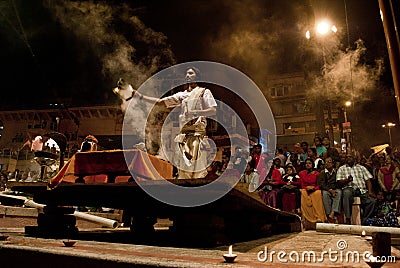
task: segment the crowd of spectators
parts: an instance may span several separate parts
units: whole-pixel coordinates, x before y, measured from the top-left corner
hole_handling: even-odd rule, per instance
[[[352,220],[352,207],[356,196],[361,202],[361,224],[367,225],[390,226],[399,226],[398,216],[400,208],[398,204],[400,200],[400,152],[387,147],[383,151],[372,153],[369,157],[342,152],[330,146],[330,141],[328,137],[316,137],[311,145],[306,142],[296,143],[293,150],[289,151],[279,147],[273,155],[261,152],[262,148],[260,144],[253,146],[248,157],[244,157],[245,150],[237,147],[232,157],[229,153],[224,152],[223,161],[215,161],[209,168],[207,178],[217,179],[225,170],[235,169],[242,172],[232,173],[241,176],[240,181],[249,184],[248,192],[257,192],[265,204],[274,208],[300,214],[306,220],[313,223],[322,222],[353,224]],[[233,163],[232,167],[228,166],[229,158]]]

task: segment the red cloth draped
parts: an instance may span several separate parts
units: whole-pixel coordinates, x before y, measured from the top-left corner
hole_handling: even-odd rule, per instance
[[[112,150],[108,151],[83,152],[76,153],[50,181],[49,185],[50,189],[56,187],[61,181],[74,183],[77,177],[84,177],[85,183],[98,182],[107,182],[107,176],[116,176],[115,182],[126,182],[130,177],[129,171],[131,171],[133,175],[141,179],[149,180],[172,179],[172,165],[168,162],[148,154],[140,150]],[[126,161],[129,161],[129,169],[127,166]]]
[[[393,165],[392,164],[388,170],[386,167],[382,167],[380,170],[384,175],[384,184],[387,190],[390,191],[392,189],[393,183],[393,173],[395,169],[395,166]]]

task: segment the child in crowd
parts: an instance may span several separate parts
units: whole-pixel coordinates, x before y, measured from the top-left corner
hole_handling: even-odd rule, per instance
[[[245,172],[240,179],[240,181],[245,183],[249,183],[249,192],[253,192],[258,188],[259,184],[260,177],[258,173],[255,170],[255,162],[256,161],[252,160],[251,161],[247,163],[247,165],[245,169]]]
[[[300,182],[299,180],[300,178],[296,172],[296,169],[291,164],[287,164],[285,168],[285,174],[282,179],[283,183],[282,187],[278,190],[277,195],[277,208],[282,209],[283,209],[283,204],[282,200],[285,193],[295,193],[295,212],[299,212],[300,209],[301,195],[299,188],[300,188]]]
[[[373,217],[366,220],[366,225],[374,226],[389,227],[399,227],[399,223],[397,218],[398,214],[395,208],[394,208],[390,202],[386,201],[384,195],[382,191],[380,191],[377,195],[377,201],[373,215]]]

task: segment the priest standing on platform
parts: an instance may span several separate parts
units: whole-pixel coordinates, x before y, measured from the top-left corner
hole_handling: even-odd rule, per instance
[[[186,83],[186,90],[178,92],[170,96],[159,99],[154,97],[146,96],[133,89],[132,95],[142,101],[164,105],[168,108],[173,108],[179,106],[181,109],[179,117],[179,122],[180,132],[175,139],[180,157],[178,167],[178,176],[180,179],[197,178],[202,178],[207,174],[206,169],[206,162],[207,158],[205,152],[201,153],[201,149],[205,142],[204,138],[206,134],[206,117],[215,115],[217,104],[210,90],[200,86],[196,83],[200,78],[200,72],[196,67],[187,68],[185,77]]]

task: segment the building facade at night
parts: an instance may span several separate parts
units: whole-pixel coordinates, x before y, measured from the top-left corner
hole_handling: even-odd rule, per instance
[[[322,136],[327,134],[318,134],[317,125],[317,116],[318,109],[315,97],[309,95],[309,90],[304,73],[291,73],[268,77],[263,93],[267,99],[274,115],[276,127],[277,139],[277,146],[283,147],[287,146],[290,150],[296,142],[306,141],[311,145],[315,136],[318,135]],[[340,120],[339,111],[332,101],[331,105],[332,115],[332,125],[334,132],[335,141],[340,143]],[[329,131],[328,109],[324,106],[324,120],[325,132]]]

